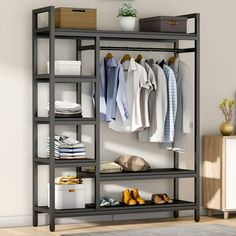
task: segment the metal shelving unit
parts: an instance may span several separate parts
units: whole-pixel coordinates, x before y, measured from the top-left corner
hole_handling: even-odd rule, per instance
[[[194,218],[197,223],[200,219],[200,198],[199,177],[200,158],[199,147],[200,141],[199,128],[200,108],[199,110],[200,80],[200,14],[189,14],[184,16],[190,19],[194,19],[195,25],[195,32],[187,34],[142,32],[107,31],[99,30],[79,30],[59,29],[55,28],[55,8],[52,6],[33,10],[33,64],[32,68],[33,72],[33,177],[33,225],[38,226],[38,213],[47,213],[49,216],[51,232],[55,230],[55,218],[96,215],[133,213],[167,211],[173,211],[174,217],[178,217],[181,210],[195,210]],[[194,71],[195,103],[194,150],[193,156],[194,160],[194,170],[179,169],[179,154],[173,151],[173,168],[153,169],[149,172],[137,173],[130,172],[125,173],[105,174],[100,174],[100,146],[99,93],[99,72],[100,50],[139,51],[171,52],[177,55],[181,53],[194,53],[194,59],[195,67]],[[138,180],[141,179],[173,179],[174,183],[174,204],[154,205],[149,200],[145,206],[127,206],[122,204],[118,207],[104,208],[100,207],[100,182],[105,181],[128,180]],[[94,178],[95,182],[95,202],[88,205],[83,209],[55,210],[55,187],[54,183],[55,175],[55,168],[59,167],[75,167],[78,174],[85,178]],[[76,135],[79,140],[81,139],[81,125],[93,125],[95,134],[95,159],[71,160],[55,160],[54,155],[54,137],[56,125],[72,125],[76,126]],[[95,118],[55,118],[54,110],[55,92],[55,83],[74,83],[76,86],[76,101],[81,104],[81,83],[93,83],[95,86]],[[81,60],[81,52],[85,50],[94,50],[95,71],[95,75],[89,76],[59,76],[55,75],[54,61],[55,61],[55,39],[70,39],[76,41],[76,59]],[[38,206],[38,167],[41,165],[49,165],[50,199],[50,207],[42,206]],[[49,50],[50,74],[38,74],[38,39],[45,38],[49,39]],[[38,156],[38,124],[45,124],[49,125],[50,148],[50,158],[43,158]],[[49,83],[49,98],[50,108],[49,117],[38,117],[38,83]],[[151,42],[168,43],[172,46],[169,48],[131,47],[124,47],[102,46],[100,43],[106,41]],[[179,178],[194,178],[194,194],[195,198],[193,202],[179,200]],[[49,27],[43,28],[38,28],[38,14],[48,12]],[[190,48],[179,48],[179,40],[194,41],[194,47]],[[95,166],[95,173],[86,173],[81,169],[85,166]],[[83,46],[82,40],[93,40],[94,44]]]

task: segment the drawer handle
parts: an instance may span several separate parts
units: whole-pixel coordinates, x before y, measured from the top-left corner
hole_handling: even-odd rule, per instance
[[[84,9],[72,9],[72,12],[85,13],[87,11]]]
[[[168,24],[171,25],[178,25],[178,22],[174,21],[169,21]]]
[[[73,189],[69,189],[69,192],[75,192],[75,190]]]

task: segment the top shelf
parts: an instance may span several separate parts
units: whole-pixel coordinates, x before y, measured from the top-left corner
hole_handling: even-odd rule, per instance
[[[63,38],[74,39],[78,38],[93,39],[97,37],[99,37],[101,41],[102,40],[106,41],[106,40],[110,41],[111,40],[121,40],[130,41],[128,40],[137,41],[160,41],[167,42],[165,41],[187,40],[197,40],[198,38],[197,34],[193,33],[184,34],[176,33],[165,33],[153,32],[125,31],[100,30],[83,30],[67,29],[55,28],[55,38]],[[45,27],[47,28],[43,28],[35,29],[35,35],[38,37],[49,37],[50,31],[50,27]]]

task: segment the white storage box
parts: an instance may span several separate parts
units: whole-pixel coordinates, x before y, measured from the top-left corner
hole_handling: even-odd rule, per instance
[[[65,61],[57,60],[59,61],[55,61],[55,75],[80,75],[81,67],[81,61]],[[50,64],[48,60],[47,65],[47,73],[51,72],[50,71]]]
[[[84,184],[66,185],[57,185],[56,183],[55,188],[55,209],[64,209],[81,208],[85,208],[85,188]],[[48,183],[48,206],[50,206],[50,202],[49,185]]]

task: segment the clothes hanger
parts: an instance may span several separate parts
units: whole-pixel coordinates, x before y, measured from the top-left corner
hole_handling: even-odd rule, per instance
[[[113,56],[112,53],[108,52],[110,53],[107,53],[106,57],[105,55],[105,60],[112,59]]]
[[[162,69],[164,67],[164,63],[165,65],[166,63],[164,59],[161,59],[161,61],[157,61],[157,63],[155,64],[158,64]]]
[[[131,55],[127,53],[127,54],[124,55],[121,60],[121,64],[128,60],[129,62],[131,59]]]
[[[170,65],[174,64],[177,58],[176,56],[173,56],[169,58],[168,65]]]
[[[150,50],[148,54],[148,56],[146,60],[145,59],[146,64],[147,62],[149,66],[152,67],[154,63],[154,59],[153,59],[151,54],[152,52],[152,50]]]
[[[137,63],[141,63],[140,62],[143,58],[144,57],[140,54],[138,54],[135,60]]]

